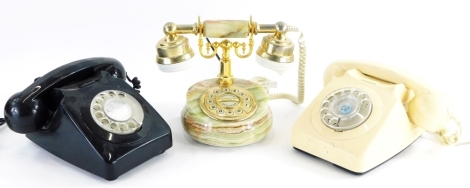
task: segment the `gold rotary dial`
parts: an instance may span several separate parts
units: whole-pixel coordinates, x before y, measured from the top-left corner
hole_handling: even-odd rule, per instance
[[[257,106],[257,101],[249,91],[245,89],[239,87],[233,86],[229,86],[225,87],[221,86],[212,88],[203,93],[200,99],[200,106],[203,112],[210,117],[217,120],[225,120],[238,121],[243,120],[248,118],[256,112]]]

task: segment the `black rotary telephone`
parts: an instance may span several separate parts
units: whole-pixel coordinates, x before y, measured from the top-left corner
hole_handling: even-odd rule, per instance
[[[9,128],[18,133],[26,134],[26,137],[41,147],[60,158],[83,169],[108,180],[113,180],[128,171],[153,157],[162,153],[172,146],[172,139],[170,127],[158,113],[139,93],[136,89],[140,88],[139,82],[135,77],[132,81],[133,87],[126,83],[126,78],[130,80],[120,62],[110,58],[90,58],[73,62],[62,66],[37,79],[24,90],[11,96],[5,106],[5,121]]]

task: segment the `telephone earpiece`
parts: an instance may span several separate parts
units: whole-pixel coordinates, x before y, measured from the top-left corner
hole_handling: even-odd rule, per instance
[[[118,78],[125,79],[126,75],[124,68],[117,60],[109,58],[90,58],[73,62],[62,66],[55,69],[43,76],[36,79],[33,84],[32,84],[24,90],[15,94],[9,98],[5,106],[5,119],[6,123],[10,129],[18,133],[29,133],[37,131],[47,124],[51,113],[54,113],[56,109],[48,101],[48,93],[55,88],[64,86],[78,80],[82,80],[102,71],[106,71]]]

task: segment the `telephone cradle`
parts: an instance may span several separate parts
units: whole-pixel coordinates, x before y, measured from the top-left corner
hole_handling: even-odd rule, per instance
[[[298,28],[290,26],[283,22],[278,22],[274,24],[259,24],[252,21],[250,16],[250,20],[211,20],[201,21],[199,18],[197,23],[191,24],[177,24],[170,22],[164,25],[163,29],[165,36],[157,42],[156,49],[157,53],[156,60],[159,69],[163,72],[174,72],[186,69],[192,65],[188,60],[195,55],[184,34],[193,34],[198,36],[198,44],[200,55],[205,58],[212,58],[216,56],[220,63],[220,71],[216,78],[206,79],[198,82],[189,87],[186,96],[186,102],[182,114],[182,122],[184,129],[194,140],[208,145],[224,147],[235,147],[248,145],[259,141],[266,137],[272,127],[273,119],[268,103],[271,99],[288,99],[298,104],[303,103],[304,91],[304,74],[306,55],[305,42],[301,33],[299,40],[298,97],[285,93],[268,93],[268,80],[263,77],[256,77],[251,80],[237,78],[232,75],[232,60],[230,56],[232,50],[238,58],[248,58],[254,50],[254,35],[267,33],[260,46],[256,51],[258,63],[263,67],[272,69],[281,74],[293,65],[294,57],[293,53],[295,45],[286,35],[290,32],[299,32]],[[247,37],[249,42],[239,42],[234,40]],[[209,38],[222,39],[221,41],[210,42]],[[204,45],[203,36],[208,41]],[[222,51],[220,58],[218,50]]]
[[[291,141],[294,148],[325,160],[356,174],[362,174],[367,172],[388,160],[406,148],[427,131],[437,134],[443,144],[455,144],[460,136],[460,123],[453,115],[450,102],[444,94],[410,74],[387,65],[372,62],[356,61],[339,61],[329,65],[324,74],[324,88],[314,99],[295,123],[292,129]],[[446,123],[453,119],[457,126],[450,126]]]
[[[35,82],[23,91],[15,94],[8,100],[5,106],[5,117],[8,127],[16,132],[26,134],[26,137],[39,146],[56,156],[82,169],[108,180],[114,180],[131,169],[164,152],[172,146],[171,130],[167,123],[139,93],[125,81],[127,75],[121,63],[114,59],[108,58],[90,58],[73,62],[60,67],[35,80]]]

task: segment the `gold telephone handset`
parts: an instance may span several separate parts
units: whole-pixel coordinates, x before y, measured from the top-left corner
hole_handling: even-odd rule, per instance
[[[450,100],[441,92],[408,73],[388,65],[371,62],[355,61],[340,61],[330,64],[326,69],[324,75],[324,88],[309,105],[293,126],[291,139],[293,147],[305,152],[323,159],[355,173],[364,173],[378,166],[406,148],[422,135],[425,130],[436,134],[440,137],[443,144],[454,144],[459,141],[461,130],[460,123],[453,115]],[[457,126],[448,125],[449,120],[454,120]]]
[[[262,42],[256,52],[256,61],[262,66],[273,70],[281,74],[293,65],[294,57],[293,53],[295,44],[285,35],[289,32],[299,32],[298,28],[290,26],[283,22],[278,22],[274,24],[259,24],[252,21],[250,16],[250,20],[211,20],[201,21],[199,18],[197,23],[191,24],[176,24],[170,22],[164,25],[163,29],[165,36],[156,45],[157,54],[156,61],[159,69],[163,72],[172,72],[179,71],[189,68],[193,63],[188,62],[195,54],[183,34],[195,34],[198,38],[198,46],[199,54],[205,58],[212,58],[218,55],[218,51],[222,51],[220,59],[220,71],[216,78],[208,79],[196,83],[189,88],[186,97],[186,104],[182,113],[182,120],[185,131],[195,140],[208,145],[228,147],[242,146],[254,143],[264,138],[270,130],[273,122],[271,111],[268,105],[268,100],[281,99],[288,99],[298,104],[302,103],[304,99],[304,77],[306,54],[305,42],[301,33],[299,42],[298,96],[285,93],[268,93],[270,80],[263,77],[256,77],[251,80],[247,80],[234,77],[232,73],[230,52],[233,51],[238,58],[248,58],[254,50],[254,36],[260,34],[269,34],[264,36]],[[248,42],[239,42],[233,40],[248,38]],[[208,38],[223,40],[210,42]],[[209,41],[204,43],[203,37]]]
[[[412,122],[425,130],[439,135],[443,144],[456,144],[459,140],[461,133],[460,121],[453,115],[451,103],[449,99],[442,93],[425,82],[416,77],[411,74],[388,65],[361,61],[339,61],[329,65],[325,71],[324,76],[324,85],[326,85],[333,79],[337,77],[343,76],[345,72],[352,69],[356,69],[365,75],[392,83],[403,83],[406,88],[413,90],[415,96],[408,102],[408,112]],[[446,127],[449,120],[453,120],[458,127]]]

